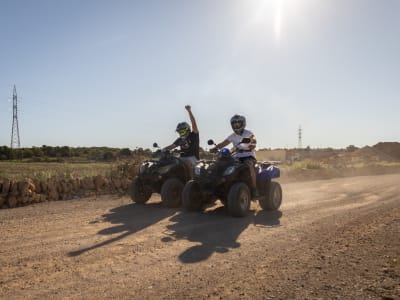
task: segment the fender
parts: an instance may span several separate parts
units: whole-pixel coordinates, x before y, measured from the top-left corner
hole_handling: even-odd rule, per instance
[[[274,178],[279,178],[280,176],[280,169],[274,165],[270,164],[262,164],[260,168],[259,166],[256,170],[257,176],[257,180],[270,180]]]

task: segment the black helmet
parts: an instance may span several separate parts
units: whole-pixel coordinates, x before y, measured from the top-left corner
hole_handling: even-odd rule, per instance
[[[189,134],[191,130],[190,126],[189,124],[185,122],[182,122],[178,124],[176,130],[181,138],[186,138]]]
[[[246,120],[244,116],[238,115],[237,114],[233,116],[230,121],[233,131],[237,134],[242,134],[246,126]]]

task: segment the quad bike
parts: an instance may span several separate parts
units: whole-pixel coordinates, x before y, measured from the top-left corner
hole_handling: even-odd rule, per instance
[[[282,190],[280,184],[271,179],[280,177],[280,171],[275,162],[259,162],[255,165],[257,178],[257,187],[253,194],[250,192],[251,180],[249,166],[234,159],[229,149],[224,148],[219,151],[217,160],[201,161],[195,166],[194,171],[193,179],[188,181],[183,189],[182,198],[182,204],[185,209],[193,211],[199,211],[206,205],[215,202],[218,198],[225,205],[230,215],[237,217],[245,216],[249,209],[251,200],[258,200],[261,207],[265,210],[278,210],[282,201]],[[249,143],[250,139],[243,139],[241,143]],[[208,145],[215,145],[213,141],[209,140]]]
[[[153,192],[161,194],[162,203],[167,207],[177,207],[181,205],[182,199],[181,195],[184,185],[191,177],[192,170],[184,163],[184,161],[174,156],[170,151],[160,150],[160,149],[155,153],[159,154],[159,159],[153,159],[145,161],[140,165],[138,175],[133,178],[130,188],[130,194],[132,201],[141,204],[146,203],[150,198]],[[156,142],[153,147],[159,148]]]

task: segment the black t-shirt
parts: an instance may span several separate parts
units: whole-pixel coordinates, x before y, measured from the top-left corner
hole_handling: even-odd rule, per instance
[[[180,155],[181,157],[185,157],[194,156],[198,159],[199,159],[199,135],[198,133],[190,132],[187,138],[179,138],[175,140],[174,145],[179,146],[181,150]]]

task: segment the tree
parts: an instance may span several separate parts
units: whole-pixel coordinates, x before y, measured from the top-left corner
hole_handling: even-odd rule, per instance
[[[34,156],[33,151],[29,148],[23,148],[21,149],[22,155],[22,157],[25,158],[30,158]]]
[[[40,148],[36,147],[32,147],[33,156],[36,157],[43,157],[45,156],[43,150]]]
[[[11,153],[11,148],[10,148],[6,146],[1,146],[0,149],[0,160],[6,160],[10,159]]]
[[[128,148],[122,148],[119,152],[119,156],[130,157],[132,155],[132,151]]]
[[[115,155],[112,151],[106,151],[103,155],[103,159],[106,161],[110,161],[115,160],[116,156]]]
[[[64,146],[60,148],[60,153],[62,157],[70,157],[71,155],[71,151],[69,147],[68,146]]]
[[[346,149],[347,152],[353,152],[359,149],[358,147],[357,149],[357,147],[353,145],[349,145]]]

